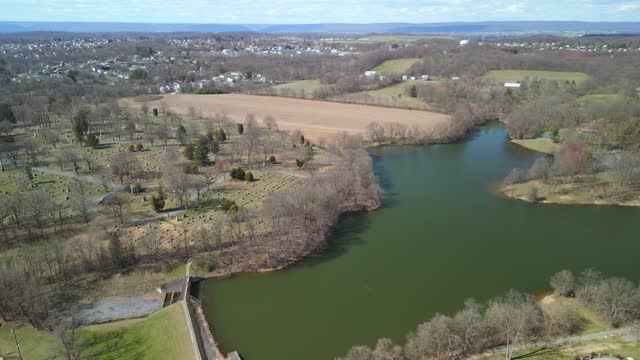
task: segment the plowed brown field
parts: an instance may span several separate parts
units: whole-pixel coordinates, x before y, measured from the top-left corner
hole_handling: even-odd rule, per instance
[[[165,96],[161,99],[147,102],[151,108],[160,106],[163,101],[172,111],[186,115],[191,107],[206,117],[212,117],[218,112],[226,111],[228,115],[236,122],[242,122],[247,114],[253,113],[259,121],[269,115],[275,118],[281,130],[301,130],[306,137],[316,140],[322,137],[330,137],[342,131],[364,134],[368,124],[374,121],[382,123],[393,121],[411,126],[415,124],[427,130],[450,120],[448,115],[434,112],[397,109],[362,105],[337,103],[279,97],[256,96],[239,94],[209,95],[180,94]],[[141,106],[142,103],[125,100],[132,106]]]

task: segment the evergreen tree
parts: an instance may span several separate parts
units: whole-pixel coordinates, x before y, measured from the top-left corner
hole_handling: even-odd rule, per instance
[[[16,122],[16,119],[10,105],[5,103],[0,103],[0,122],[5,121],[7,121],[13,124],[17,123]]]
[[[417,96],[417,89],[416,85],[412,85],[409,89],[409,96],[413,98],[416,98]]]
[[[187,141],[187,132],[183,125],[179,125],[176,131],[176,139],[180,145],[184,146]]]
[[[33,178],[33,173],[31,167],[27,165],[23,168],[26,176],[29,181],[32,182],[34,177]]]
[[[87,133],[89,129],[89,111],[86,109],[82,109],[76,113],[73,117],[72,122],[72,131],[74,136],[76,140],[82,144]]]
[[[192,160],[196,161],[200,165],[205,165],[208,160],[208,154],[210,150],[209,145],[209,139],[205,136],[200,136],[198,139],[193,152],[193,158]]]
[[[186,159],[190,160],[194,160],[194,158],[195,148],[193,144],[190,143],[185,146],[183,154]]]
[[[165,205],[166,195],[164,192],[163,188],[159,188],[157,195],[152,196],[152,205],[154,209],[156,212],[160,212],[164,209]]]
[[[116,267],[120,267],[124,266],[126,262],[124,258],[125,258],[124,253],[120,239],[118,235],[114,233],[112,233],[109,238],[109,254],[112,262]]]
[[[91,147],[95,147],[99,145],[99,139],[96,135],[95,133],[88,133],[85,140],[85,145]]]
[[[237,126],[237,130],[240,135],[242,135],[244,131],[244,125],[242,123],[238,123]]]

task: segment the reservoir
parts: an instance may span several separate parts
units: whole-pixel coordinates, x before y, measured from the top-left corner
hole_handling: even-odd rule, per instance
[[[381,336],[403,345],[406,334],[437,313],[450,314],[463,307],[464,299],[473,297],[482,302],[511,288],[527,292],[545,290],[551,274],[566,268],[578,272],[590,266],[609,276],[623,276],[635,281],[640,279],[637,267],[640,250],[640,208],[540,205],[502,198],[491,191],[491,186],[502,180],[514,166],[526,168],[540,155],[509,142],[506,132],[498,123],[482,127],[464,141],[452,144],[424,146],[385,147],[370,150],[385,194],[382,208],[375,212],[343,215],[331,237],[327,250],[283,271],[266,274],[244,274],[223,280],[207,280],[203,290],[205,312],[214,327],[215,336],[225,351],[238,350],[245,360],[325,360],[344,355],[353,344],[373,345]]]

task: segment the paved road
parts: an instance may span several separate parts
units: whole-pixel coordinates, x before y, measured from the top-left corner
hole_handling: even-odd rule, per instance
[[[183,309],[188,330],[194,354],[195,360],[202,360],[202,355],[197,341],[193,323],[188,307],[187,301],[189,296],[187,292],[189,285],[187,281],[184,292],[186,298],[180,302]],[[189,279],[190,273],[191,259],[188,259],[186,266],[186,278]]]

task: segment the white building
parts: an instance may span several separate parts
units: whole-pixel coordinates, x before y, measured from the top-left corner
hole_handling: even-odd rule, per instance
[[[504,85],[505,88],[518,89],[521,87],[521,84],[516,82],[505,82]]]
[[[465,40],[467,39],[463,40],[460,40],[459,44],[460,46],[464,46],[469,44],[469,40]]]

